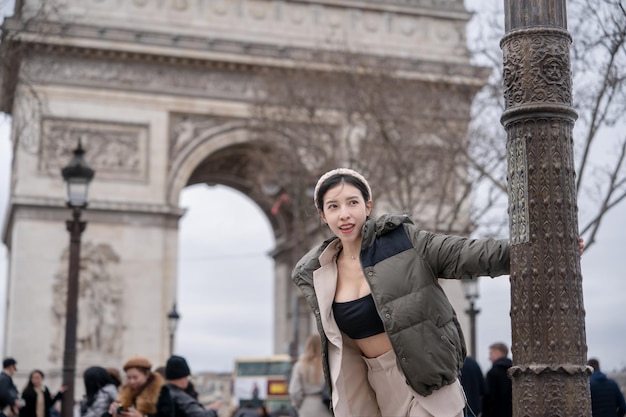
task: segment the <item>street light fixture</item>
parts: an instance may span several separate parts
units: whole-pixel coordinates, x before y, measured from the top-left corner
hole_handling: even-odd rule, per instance
[[[73,157],[67,166],[61,170],[63,178],[67,185],[67,206],[72,209],[72,220],[66,221],[66,229],[70,233],[69,264],[67,290],[65,338],[63,364],[63,383],[67,388],[62,400],[62,417],[73,417],[74,399],[74,387],[76,366],[77,307],[79,284],[80,258],[81,235],[86,227],[86,222],[80,220],[81,210],[88,206],[88,187],[95,174],[94,170],[90,168],[83,158],[84,152],[79,139],[78,147],[73,151]]]
[[[470,307],[465,311],[468,315],[470,320],[470,356],[476,359],[476,317],[481,310],[475,307],[475,302],[479,297],[478,278],[463,278],[462,281],[465,298],[470,302]]]
[[[173,353],[174,349],[174,341],[175,335],[180,317],[180,316],[176,309],[176,304],[174,301],[172,308],[172,310],[168,312],[167,317],[168,322],[169,338],[169,349],[170,357]]]

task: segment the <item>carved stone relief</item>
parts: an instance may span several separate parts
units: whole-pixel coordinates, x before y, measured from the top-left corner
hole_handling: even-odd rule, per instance
[[[429,40],[441,44],[452,45],[462,40],[453,28],[454,23],[441,19],[433,25],[427,13],[414,12],[414,7],[437,10],[439,14],[448,11],[453,13],[466,12],[461,0],[424,0],[375,2],[360,8],[353,2],[287,2],[276,0],[232,0],[202,1],[180,0],[125,0],[115,2],[111,0],[71,0],[91,12],[108,14],[118,18],[127,15],[152,16],[152,24],[156,21],[188,21],[190,28],[205,29],[216,29],[237,26],[237,33],[247,33],[256,39],[265,35],[273,37],[278,33],[294,33],[301,40],[308,38],[308,42],[331,41],[327,36],[332,36],[333,42],[344,41],[346,36],[357,41],[363,39],[361,35],[370,33],[397,36],[408,40],[415,39],[422,27],[429,35]],[[421,47],[407,42],[401,47],[390,37],[383,37],[376,41],[401,49]],[[298,33],[302,26],[307,26],[310,30]]]
[[[195,141],[199,141],[211,137],[219,132],[231,129],[235,125],[240,125],[245,122],[239,119],[215,116],[211,116],[187,114],[170,114],[170,121],[169,150],[169,156],[168,160],[170,165],[177,159],[183,149]]]
[[[92,242],[83,242],[81,247],[80,276],[78,303],[77,353],[82,354],[95,354],[104,358],[119,359],[123,327],[123,306],[122,297],[123,291],[121,275],[118,270],[120,258],[109,244],[96,244]],[[52,323],[55,336],[51,343],[50,360],[57,363],[62,357],[67,291],[69,249],[65,249],[61,257],[61,263],[54,277],[53,290]]]
[[[99,180],[148,181],[148,127],[144,125],[125,124],[76,120],[44,118],[42,122],[41,147],[39,157],[39,168],[41,173],[58,176],[59,169],[67,164],[71,159],[73,150],[80,140],[85,151],[85,158],[90,166],[97,171]]]
[[[61,59],[57,57],[41,55],[29,61],[25,70],[29,80],[43,83],[116,88],[128,91],[136,90],[161,93],[181,93],[185,95],[249,100],[255,97],[254,78],[248,73],[240,73],[222,69],[211,69],[137,62],[122,62],[110,60],[69,58]]]

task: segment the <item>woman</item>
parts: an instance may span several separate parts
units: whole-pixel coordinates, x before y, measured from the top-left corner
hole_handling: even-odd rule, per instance
[[[159,374],[151,371],[152,365],[150,361],[144,357],[137,356],[130,359],[125,363],[123,369],[126,375],[127,383],[120,387],[117,401],[111,404],[109,408],[109,413],[115,417],[134,417],[157,416],[157,404],[170,404],[170,400],[165,386],[163,377]]]
[[[85,395],[80,405],[80,413],[81,417],[100,417],[108,411],[110,406],[117,398],[117,387],[113,378],[109,372],[104,368],[98,366],[94,366],[85,370],[83,375],[85,390]]]
[[[314,334],[307,339],[304,352],[294,366],[291,376],[289,387],[289,395],[293,406],[297,411],[299,417],[331,417],[327,404],[325,404],[323,395],[325,384],[323,373],[321,345],[320,335]]]
[[[61,399],[66,387],[62,387],[60,391],[52,398],[49,390],[44,384],[44,375],[42,371],[38,370],[33,370],[29,376],[29,380],[22,393],[22,398],[24,402],[24,406],[19,409],[19,417],[50,417],[50,409],[57,401]]]
[[[462,416],[464,397],[458,378],[466,353],[464,342],[454,310],[438,282],[438,278],[459,278],[485,275],[498,276],[509,272],[509,247],[505,240],[480,239],[476,240],[434,234],[418,229],[407,216],[384,215],[378,219],[369,219],[373,205],[370,186],[362,175],[350,169],[340,168],[322,175],[315,188],[314,201],[321,218],[335,235],[303,257],[293,271],[293,280],[302,291],[313,310],[321,336],[324,371],[331,389],[332,407],[336,417],[359,416],[430,416],[445,417]]]

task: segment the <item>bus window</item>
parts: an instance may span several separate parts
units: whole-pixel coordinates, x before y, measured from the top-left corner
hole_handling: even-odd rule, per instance
[[[291,357],[287,355],[275,355],[270,357],[260,358],[237,358],[235,362],[233,381],[233,405],[239,407],[249,404],[259,405],[263,404],[272,409],[278,409],[282,406],[289,409],[290,405],[288,393],[288,382],[291,371]]]

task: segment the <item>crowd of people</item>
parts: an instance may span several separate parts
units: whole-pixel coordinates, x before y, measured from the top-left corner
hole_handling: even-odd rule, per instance
[[[214,401],[206,406],[200,403],[197,392],[190,378],[191,370],[185,358],[174,354],[169,358],[164,366],[155,368],[148,358],[140,356],[131,357],[123,365],[123,377],[117,369],[92,366],[83,372],[84,394],[73,415],[83,417],[218,417],[218,410],[224,405],[222,400]],[[13,358],[6,358],[3,362],[3,369],[0,375],[0,417],[59,417],[59,407],[54,405],[62,398],[66,390],[65,385],[53,396],[44,383],[44,372],[34,369],[30,374],[28,382],[21,393],[12,381],[17,368],[17,361]],[[230,410],[228,417],[272,417],[262,405],[253,409],[245,407]]]

